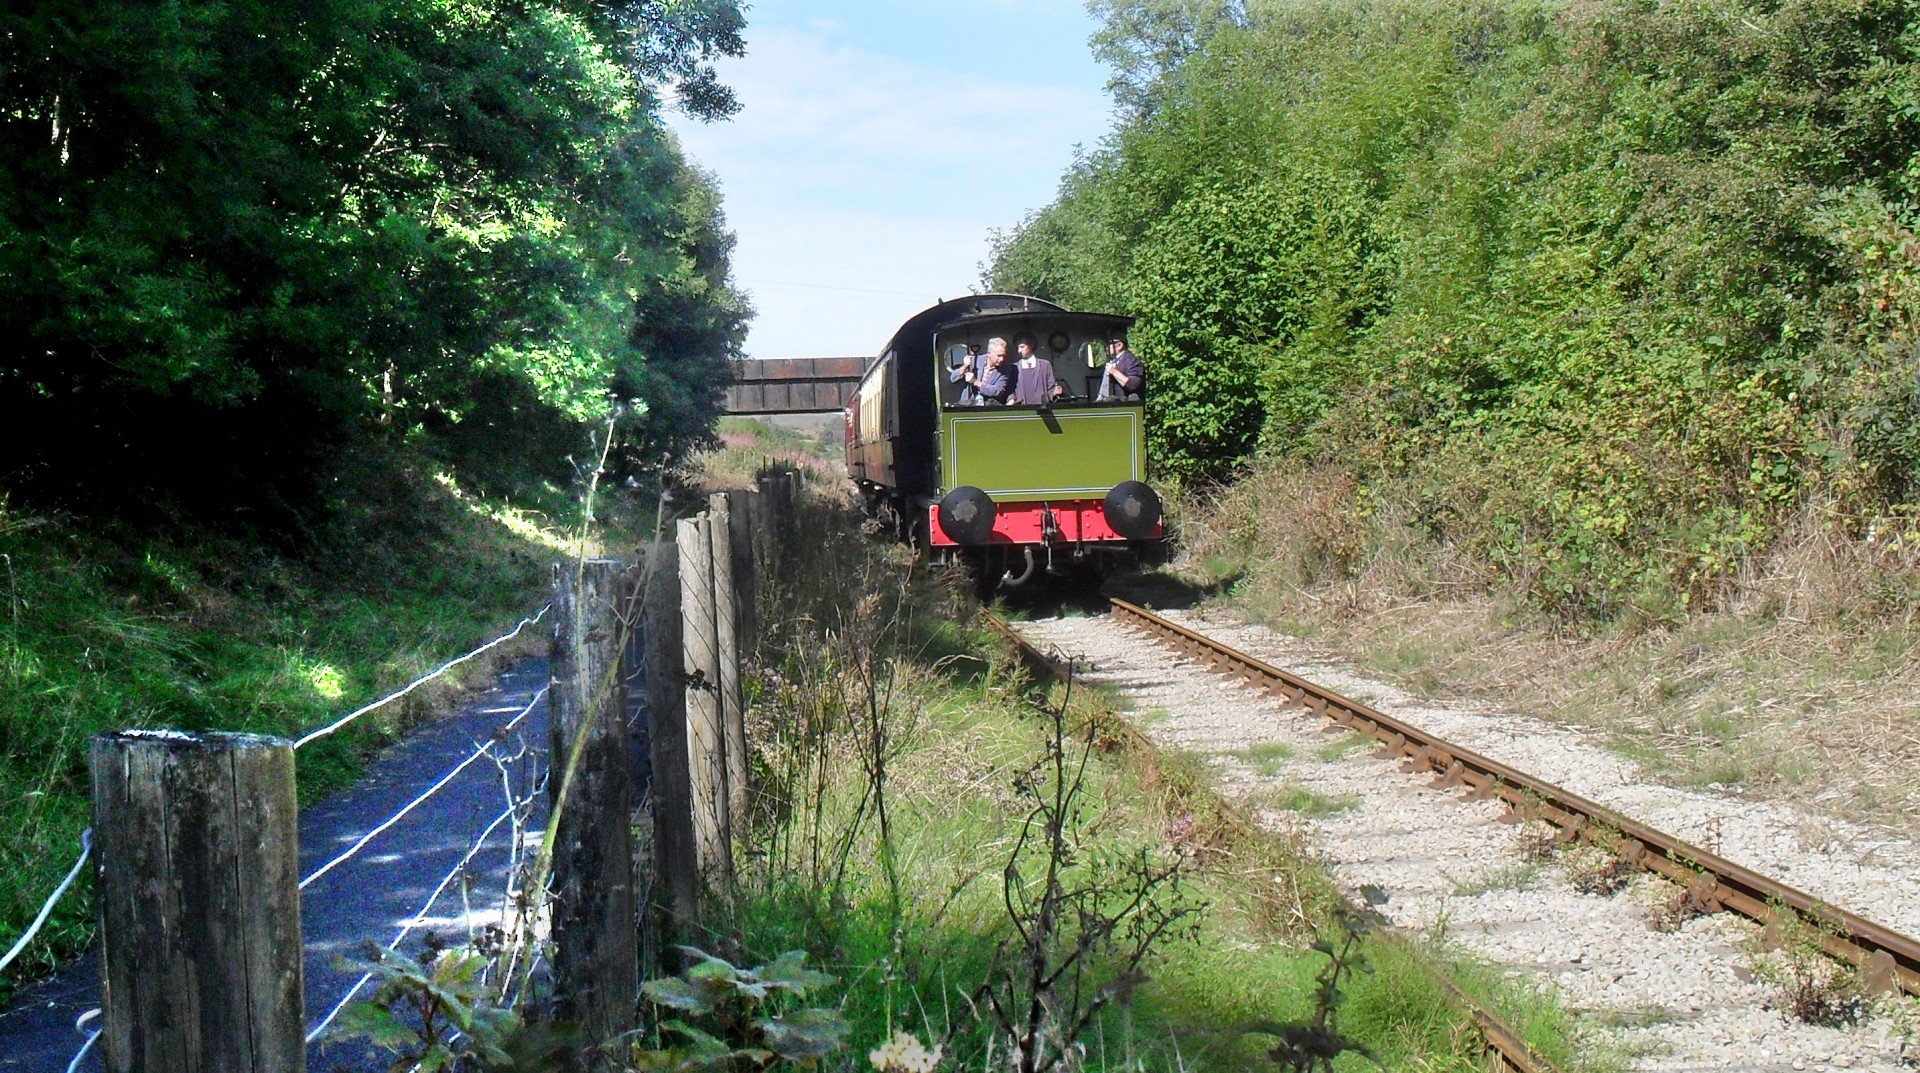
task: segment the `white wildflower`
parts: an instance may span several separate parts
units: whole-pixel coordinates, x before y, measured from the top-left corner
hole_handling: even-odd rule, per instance
[[[942,1057],[942,1047],[936,1046],[930,1051],[912,1034],[900,1030],[868,1055],[877,1073],[934,1073]]]

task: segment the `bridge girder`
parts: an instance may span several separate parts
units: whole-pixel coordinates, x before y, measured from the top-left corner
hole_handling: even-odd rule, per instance
[[[734,379],[727,389],[725,409],[728,414],[750,415],[825,413],[843,409],[851,398],[871,358],[858,357],[819,357],[807,358],[750,359],[730,362]]]

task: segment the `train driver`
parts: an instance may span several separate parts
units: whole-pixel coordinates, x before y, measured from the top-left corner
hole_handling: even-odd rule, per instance
[[[1109,359],[1104,368],[1100,397],[1104,399],[1123,399],[1127,401],[1137,401],[1143,398],[1146,373],[1143,362],[1131,352],[1125,335],[1116,335],[1108,340]]]
[[[978,371],[969,373],[967,382],[975,394],[973,405],[984,405],[988,403],[1005,404],[1012,386],[1004,365],[1006,354],[1006,342],[1003,338],[995,337],[988,340],[986,352],[980,360]]]
[[[1016,342],[1019,358],[1017,364],[1017,381],[1013,402],[1017,404],[1038,406],[1046,404],[1064,393],[1064,387],[1057,380],[1051,360],[1037,355],[1035,341],[1031,335],[1021,335]]]

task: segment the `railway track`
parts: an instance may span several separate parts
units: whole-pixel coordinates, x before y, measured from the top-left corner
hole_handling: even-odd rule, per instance
[[[1559,1067],[1534,1052],[1525,1042],[1520,1033],[1507,1024],[1496,1014],[1449,979],[1442,977],[1442,983],[1453,998],[1471,1017],[1497,1073],[1560,1073]],[[980,613],[983,620],[1011,643],[1024,661],[1041,673],[1065,682],[1071,673],[1070,665],[1046,654],[1005,621],[984,608]],[[1264,834],[1251,818],[1222,798],[1215,803],[1221,816],[1244,836],[1261,838]],[[1134,748],[1151,752],[1157,748],[1143,735],[1122,723],[1122,729],[1129,737]]]
[[[1826,904],[1798,890],[1545,781],[1438,738],[1364,704],[1307,681],[1126,601],[1111,602],[1114,618],[1295,708],[1316,714],[1379,741],[1381,758],[1398,758],[1404,771],[1434,773],[1438,787],[1463,787],[1470,795],[1501,800],[1517,815],[1554,824],[1566,840],[1586,839],[1614,853],[1631,866],[1660,875],[1683,888],[1690,906],[1703,911],[1731,911],[1765,926],[1813,923],[1828,954],[1856,968],[1869,993],[1897,990],[1920,996],[1920,941],[1847,911]]]
[[[1333,724],[1368,736],[1378,745],[1377,758],[1397,761],[1402,772],[1431,774],[1431,787],[1462,790],[1469,797],[1497,803],[1515,818],[1538,819],[1554,826],[1561,841],[1584,840],[1634,867],[1676,884],[1676,900],[1699,912],[1723,912],[1769,927],[1798,919],[1800,935],[1817,934],[1831,957],[1857,968],[1860,980],[1871,990],[1920,994],[1920,943],[1881,924],[1827,904],[1786,883],[1771,878],[1585,798],[1400,721],[1364,703],[1311,683],[1193,630],[1124,601],[1112,601],[1112,622],[1149,635],[1210,668],[1230,674],[1290,709],[1321,715]],[[1506,1068],[1533,1069],[1530,1055],[1502,1053],[1501,1040],[1518,1040],[1484,1010],[1474,1010],[1490,1052],[1499,1055]],[[1029,659],[1055,675],[1064,672],[1025,639],[1000,623]],[[1818,1049],[1802,1051],[1815,1068],[1825,1068]],[[1247,824],[1246,818],[1229,812],[1230,820]]]

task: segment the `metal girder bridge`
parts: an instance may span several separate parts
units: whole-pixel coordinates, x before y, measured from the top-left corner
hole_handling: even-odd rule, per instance
[[[730,362],[734,381],[727,387],[725,411],[733,415],[752,415],[827,413],[845,408],[871,358],[859,357],[803,358],[751,359]]]

